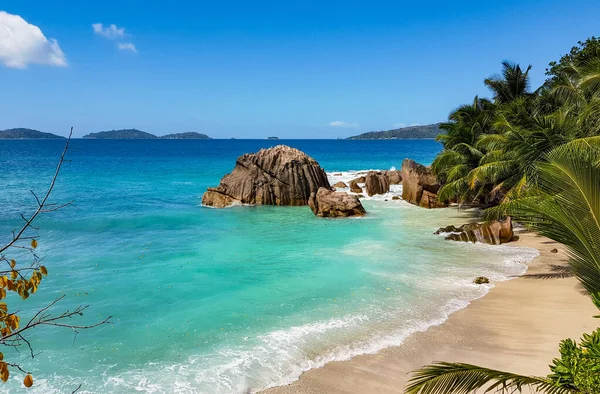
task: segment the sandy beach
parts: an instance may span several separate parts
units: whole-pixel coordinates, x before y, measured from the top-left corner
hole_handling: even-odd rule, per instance
[[[565,251],[560,244],[534,234],[520,234],[520,239],[512,245],[537,248],[541,255],[532,261],[526,274],[516,279],[498,283],[485,297],[474,301],[466,308],[451,315],[445,323],[411,336],[400,346],[386,349],[376,354],[359,356],[347,361],[329,363],[322,368],[311,370],[303,374],[299,380],[289,385],[265,390],[269,394],[296,393],[401,393],[410,376],[409,372],[425,364],[437,361],[453,361],[469,363],[530,375],[545,375],[549,372],[548,365],[554,357],[558,356],[558,345],[560,340],[569,337],[578,339],[582,333],[591,331],[598,326],[598,321],[591,317],[598,312],[576,279],[568,273]],[[550,252],[556,248],[558,253]]]

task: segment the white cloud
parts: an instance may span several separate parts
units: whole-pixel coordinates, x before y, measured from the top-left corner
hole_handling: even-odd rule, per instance
[[[25,68],[30,64],[37,64],[57,66],[67,66],[66,58],[59,45],[55,39],[47,39],[38,27],[27,22],[18,15],[14,15],[0,10],[0,62],[8,67],[17,68]]]
[[[130,51],[136,53],[137,53],[137,50],[134,44],[132,43],[118,43],[117,45],[119,50]]]
[[[330,128],[331,127],[352,128],[354,128],[360,126],[356,123],[349,123],[342,121],[333,121],[329,123]]]
[[[114,24],[108,25],[110,26],[105,26],[101,23],[91,24],[95,34],[105,37],[109,39],[116,39],[126,37],[125,28],[119,28]]]

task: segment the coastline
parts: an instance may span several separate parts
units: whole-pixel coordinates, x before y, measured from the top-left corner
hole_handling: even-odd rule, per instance
[[[535,248],[540,251],[540,256],[533,260],[525,274],[512,280],[494,283],[495,287],[485,296],[472,302],[465,308],[454,313],[442,324],[411,335],[402,345],[384,349],[377,353],[358,356],[346,361],[335,361],[303,373],[298,380],[289,385],[272,388],[262,392],[269,394],[298,393],[401,393],[410,376],[409,372],[426,364],[437,361],[450,361],[463,362],[530,375],[545,375],[549,373],[548,365],[558,354],[558,345],[561,340],[569,337],[578,340],[582,333],[591,331],[597,327],[597,320],[591,318],[597,311],[575,278],[568,275],[564,269],[567,265],[565,249],[560,244],[535,234],[523,233],[519,240],[510,245]],[[555,247],[559,253],[550,253]]]

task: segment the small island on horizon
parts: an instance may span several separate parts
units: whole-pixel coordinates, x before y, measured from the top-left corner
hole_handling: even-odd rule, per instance
[[[24,128],[14,128],[12,129],[0,130],[0,139],[65,139],[65,137],[57,135],[51,133],[47,133],[32,129]]]
[[[193,132],[188,132],[168,134],[163,136],[159,136],[143,131],[135,129],[123,129],[119,130],[113,130],[96,132],[87,134],[82,137],[84,139],[211,139],[210,137],[204,134]]]
[[[398,139],[435,139],[440,134],[446,133],[440,127],[441,122],[435,124],[411,126],[401,128],[382,131],[373,131],[354,136],[348,137],[347,140],[375,140]]]

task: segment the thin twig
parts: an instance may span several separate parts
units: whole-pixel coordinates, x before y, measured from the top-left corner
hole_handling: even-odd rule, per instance
[[[39,214],[42,212],[43,208],[53,189],[57,178],[60,172],[61,167],[64,160],[65,155],[68,149],[72,134],[73,128],[71,127],[69,135],[66,142],[65,147],[61,155],[60,159],[49,187],[44,197],[40,202],[38,198],[38,207],[32,216],[28,219],[23,227],[13,236],[13,240],[4,246],[0,248],[0,253],[4,252],[7,249],[13,245],[16,241],[20,239],[22,235],[31,225],[31,224]]]

